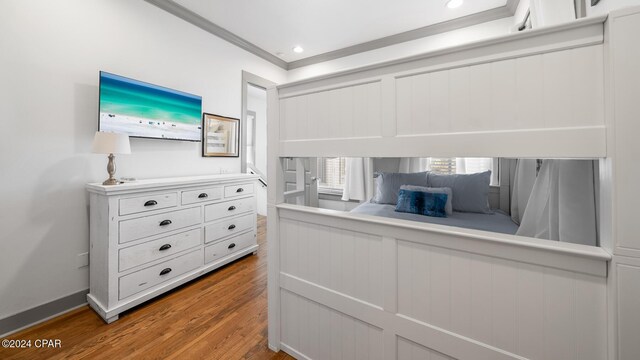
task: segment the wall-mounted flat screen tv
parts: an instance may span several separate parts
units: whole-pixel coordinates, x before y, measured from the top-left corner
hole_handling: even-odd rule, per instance
[[[201,141],[201,122],[202,98],[198,96],[101,71],[100,73],[99,118],[98,131],[125,133],[132,137],[137,137],[193,141]]]

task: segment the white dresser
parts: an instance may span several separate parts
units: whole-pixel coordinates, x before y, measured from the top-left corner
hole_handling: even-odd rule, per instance
[[[87,296],[90,306],[108,323],[117,320],[120,313],[197,277],[257,250],[256,231],[256,202],[255,191],[257,176],[245,174],[222,175],[144,180],[113,186],[94,184],[86,185],[90,195],[90,292]]]

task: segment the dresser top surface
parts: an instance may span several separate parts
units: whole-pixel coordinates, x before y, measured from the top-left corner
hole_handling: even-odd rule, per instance
[[[146,179],[138,180],[130,182],[126,182],[118,185],[102,185],[102,183],[90,183],[86,185],[87,190],[91,192],[108,195],[130,192],[130,191],[151,190],[159,188],[165,188],[172,187],[205,185],[211,183],[222,182],[226,183],[240,181],[253,181],[258,179],[258,175],[237,173],[235,174],[203,175],[199,176],[175,177],[168,178]]]

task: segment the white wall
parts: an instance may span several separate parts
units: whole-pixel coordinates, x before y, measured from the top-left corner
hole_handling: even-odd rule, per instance
[[[241,70],[245,70],[276,82],[284,82],[286,75],[284,71],[141,0],[12,0],[3,2],[0,14],[0,121],[3,137],[0,148],[0,319],[87,288],[88,284],[88,268],[77,268],[77,255],[88,251],[88,209],[84,183],[106,179],[106,156],[90,154],[90,145],[97,126],[98,71],[103,70],[203,96],[203,111],[240,117],[241,99]],[[142,178],[219,173],[221,169],[233,172],[240,171],[240,159],[201,158],[200,143],[139,139],[132,139],[132,155],[117,157],[118,175]]]
[[[256,113],[256,154],[255,165],[266,177],[267,167],[267,156],[266,158],[267,142],[266,136],[267,130],[267,105],[266,90],[250,85],[247,94],[247,109]]]
[[[640,0],[601,0],[596,6],[592,7],[590,5],[590,1],[588,1],[587,8],[587,16],[595,16],[605,14],[613,10],[625,7],[631,6],[635,6],[640,5]]]
[[[370,51],[357,54],[325,62],[294,69],[289,71],[288,81],[295,81],[310,77],[326,74],[333,72],[406,57],[453,46],[475,41],[508,34],[513,27],[514,23],[514,17],[505,18],[449,32],[439,34]]]
[[[255,166],[265,177],[267,173],[267,105],[266,90],[248,84],[247,99],[247,109],[256,113],[256,142],[255,146],[256,150]],[[264,216],[267,216],[267,189],[263,186],[259,186],[256,193],[257,201],[257,213]]]

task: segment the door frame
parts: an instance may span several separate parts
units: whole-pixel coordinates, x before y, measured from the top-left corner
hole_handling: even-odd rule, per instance
[[[241,167],[241,173],[247,173],[247,156],[246,152],[247,136],[247,113],[248,109],[247,96],[247,88],[249,84],[266,90],[277,85],[276,83],[249,72],[243,70],[242,75],[241,94],[242,92],[241,109],[241,138],[240,145],[241,149],[240,153]]]

